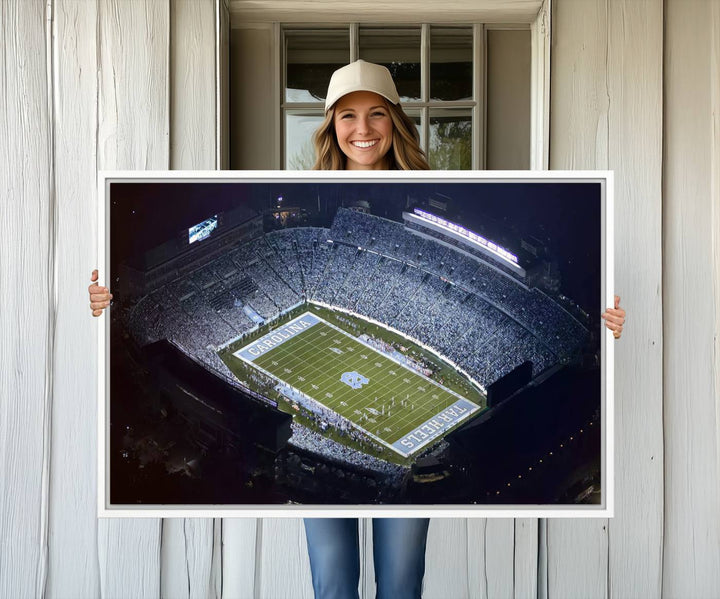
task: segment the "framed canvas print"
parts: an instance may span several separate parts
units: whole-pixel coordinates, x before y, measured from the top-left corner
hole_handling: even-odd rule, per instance
[[[249,171],[245,172],[106,172],[99,175],[101,274],[115,297],[100,326],[99,513],[103,516],[522,516],[612,516],[612,334],[602,325],[601,311],[612,304],[612,172],[291,172]]]

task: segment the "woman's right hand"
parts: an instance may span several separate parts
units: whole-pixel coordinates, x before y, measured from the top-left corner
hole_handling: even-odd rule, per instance
[[[90,300],[90,307],[92,311],[92,315],[96,317],[100,316],[105,308],[110,305],[110,302],[113,297],[108,288],[99,286],[97,283],[98,277],[98,270],[96,269],[92,272],[91,279],[92,283],[88,288]]]

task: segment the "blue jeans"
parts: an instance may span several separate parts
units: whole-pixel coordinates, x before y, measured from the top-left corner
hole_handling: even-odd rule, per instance
[[[374,518],[373,523],[373,551],[377,599],[420,599],[425,565],[425,552],[429,518]],[[358,599],[359,567],[358,519],[324,518],[306,518],[305,527],[312,574],[313,589],[316,599]]]

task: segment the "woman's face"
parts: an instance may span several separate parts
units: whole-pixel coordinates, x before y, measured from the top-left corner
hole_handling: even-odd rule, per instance
[[[344,96],[335,104],[334,125],[339,147],[346,157],[346,170],[386,170],[389,165],[388,152],[391,148],[393,127],[386,101],[378,94],[367,91],[355,91]]]

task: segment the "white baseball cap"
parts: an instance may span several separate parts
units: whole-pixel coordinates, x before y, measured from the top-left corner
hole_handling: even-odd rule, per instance
[[[325,112],[329,110],[337,100],[349,93],[356,91],[369,91],[381,95],[393,104],[398,104],[400,99],[395,84],[387,67],[362,60],[358,60],[334,71],[329,84],[325,104]]]

